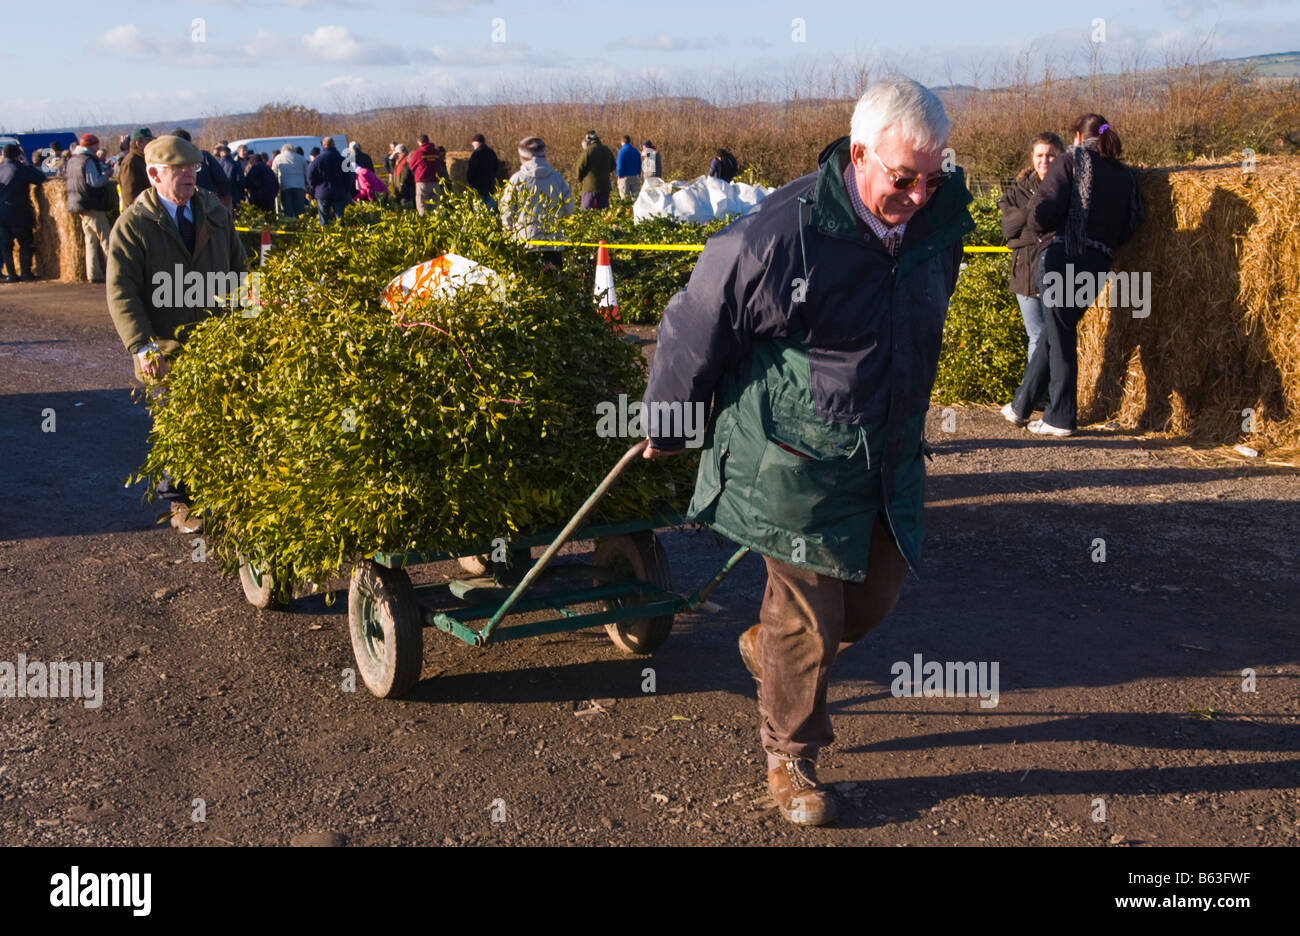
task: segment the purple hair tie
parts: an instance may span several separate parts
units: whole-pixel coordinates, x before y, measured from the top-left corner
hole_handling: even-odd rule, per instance
[[[1103,123],[1099,129],[1099,136],[1105,133],[1111,126],[1107,123]]]

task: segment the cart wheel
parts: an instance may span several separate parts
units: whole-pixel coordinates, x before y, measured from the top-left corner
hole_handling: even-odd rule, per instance
[[[612,568],[621,575],[650,583],[665,590],[672,590],[670,572],[664,551],[654,531],[642,531],[632,534],[620,535],[598,541],[593,559],[595,566]],[[673,622],[673,614],[637,619],[605,624],[607,634],[616,647],[629,653],[648,654],[661,645],[670,633]],[[637,604],[645,603],[645,599],[631,597],[607,600],[603,603],[606,610]]]
[[[285,604],[276,597],[276,587],[270,575],[258,575],[248,561],[244,559],[241,563],[239,570],[239,578],[246,600],[255,607],[263,610],[284,608]]]
[[[420,606],[407,573],[400,569],[390,569],[368,559],[355,564],[352,572],[348,603],[349,627],[353,649],[359,672],[368,689],[378,698],[400,697],[418,682],[422,667],[423,643]]]

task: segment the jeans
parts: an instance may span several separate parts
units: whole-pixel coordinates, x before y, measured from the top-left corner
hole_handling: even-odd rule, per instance
[[[757,647],[761,671],[760,709],[763,714],[760,736],[766,752],[784,757],[816,759],[819,749],[830,744],[834,737],[825,703],[831,665],[842,652],[864,637],[890,614],[897,602],[908,566],[879,515],[875,522],[865,582],[857,583],[836,579],[793,564],[764,557],[769,575],[760,613]]]
[[[1109,269],[1110,257],[1102,251],[1089,248],[1082,258],[1066,258],[1063,243],[1058,239],[1049,245],[1040,257],[1037,273],[1039,290],[1044,312],[1044,329],[1011,404],[1014,414],[1020,418],[1028,418],[1034,405],[1045,389],[1051,399],[1043,411],[1042,422],[1057,428],[1073,430],[1077,428],[1077,326],[1087,307],[1075,305],[1077,283],[1065,281],[1067,264],[1072,267],[1075,279],[1083,272],[1095,283],[1099,274],[1104,275]],[[1056,277],[1063,282],[1064,289],[1051,283]]]
[[[1028,339],[1028,357],[1032,358],[1035,349],[1039,342],[1044,326],[1044,311],[1040,298],[1016,294],[1016,298],[1021,311]]]
[[[306,192],[300,188],[286,188],[281,190],[281,200],[285,216],[295,218],[302,214],[306,211]]]
[[[12,277],[34,278],[32,271],[34,248],[34,225],[8,225],[0,224],[0,274],[7,274]],[[19,251],[17,267],[14,263],[12,253],[12,242],[17,239]]]
[[[608,208],[609,202],[609,191],[599,193],[593,192],[583,192],[581,196],[581,208],[585,210],[592,209],[602,210]]]
[[[330,200],[322,200],[318,199],[317,204],[318,214],[321,226],[326,226],[334,217],[341,221],[344,217],[345,209],[350,203],[350,199]]]

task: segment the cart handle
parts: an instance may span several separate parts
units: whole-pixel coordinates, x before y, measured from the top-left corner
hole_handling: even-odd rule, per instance
[[[479,645],[486,643],[495,627],[509,612],[512,607],[573,534],[627,466],[638,458],[649,442],[646,438],[630,447],[568,523],[560,532],[544,553],[515,588],[479,634]]]

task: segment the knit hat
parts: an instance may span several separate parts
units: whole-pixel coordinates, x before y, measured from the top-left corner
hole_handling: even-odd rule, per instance
[[[80,146],[91,148],[96,148],[99,146],[100,142],[99,138],[93,133],[85,133],[80,139]]]

